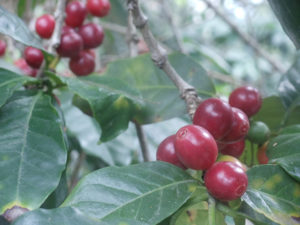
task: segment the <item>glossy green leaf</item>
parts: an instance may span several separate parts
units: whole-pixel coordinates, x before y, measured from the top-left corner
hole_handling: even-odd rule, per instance
[[[100,125],[102,130],[101,141],[107,141],[115,137],[128,128],[128,124],[130,120],[135,120],[143,124],[157,122],[186,114],[186,108],[184,103],[180,98],[177,88],[172,84],[168,77],[153,65],[148,55],[130,59],[120,60],[111,64],[108,68],[105,74],[101,76],[93,75],[81,78],[65,78],[63,79],[71,91],[75,93],[74,104],[88,114],[92,114]],[[178,72],[189,82],[198,88],[200,94],[208,96],[214,93],[214,88],[212,83],[201,66],[186,56],[179,54],[170,55],[170,60],[174,65]]]
[[[30,209],[34,209],[40,206],[48,196],[58,185],[62,171],[64,170],[67,156],[61,128],[61,122],[55,109],[52,105],[50,97],[39,92],[24,91],[20,92],[16,92],[0,110],[0,186],[1,193],[0,198],[0,215],[7,209],[15,205]]]
[[[299,13],[300,9],[300,2],[297,0],[268,0],[272,8],[280,22],[283,28],[287,34],[293,42],[298,49],[300,46],[300,36],[299,32],[300,22],[300,17]]]
[[[262,107],[258,113],[252,118],[257,121],[261,121],[267,124],[269,128],[273,131],[276,131],[283,127],[291,125],[300,123],[300,119],[299,115],[300,111],[300,106],[292,107],[294,106],[288,106],[288,108],[285,108],[279,96],[271,96],[264,99]]]
[[[0,107],[5,104],[6,101],[12,96],[15,91],[21,87],[27,81],[31,79],[27,76],[22,76],[15,73],[11,71],[6,70],[2,68],[0,68],[0,94],[1,92],[0,99]]]
[[[276,163],[280,165],[283,169],[293,177],[300,182],[300,153],[299,149],[300,143],[300,135],[299,124],[282,130],[280,135],[271,140],[268,146],[267,153],[270,163]]]
[[[155,225],[176,211],[190,197],[197,186],[197,182],[182,170],[172,165],[161,162],[151,162],[125,167],[112,167],[101,169],[90,174],[81,180],[64,203],[61,208],[53,210],[45,211],[38,210],[27,213],[16,222],[15,225],[27,224],[36,225],[45,224],[44,221],[49,221],[48,225],[55,225],[64,221],[64,225],[75,225],[106,224],[113,225],[111,224],[150,225]],[[82,223],[78,223],[72,219],[77,218]]]
[[[177,210],[191,195],[197,186],[197,182],[182,170],[170,164],[161,162],[151,162],[125,167],[116,167],[104,168],[86,176],[75,188],[63,205],[63,207],[70,206],[75,208],[87,215],[102,221],[110,222],[117,220],[120,222],[124,219],[132,219],[141,223],[156,224]]]
[[[34,35],[20,18],[14,14],[13,14],[2,7],[0,5],[0,33],[7,35],[20,42],[28,46],[32,46],[41,49],[43,48],[39,38],[35,35]]]
[[[248,189],[242,198],[252,209],[259,213],[261,213],[268,218],[282,225],[295,225],[299,224],[300,212],[300,184],[298,183],[283,170],[280,166],[276,165],[265,165],[261,166],[257,166],[252,168],[247,171],[249,183]]]

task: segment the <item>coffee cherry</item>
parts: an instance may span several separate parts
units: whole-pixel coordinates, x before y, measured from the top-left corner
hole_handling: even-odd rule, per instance
[[[241,162],[241,161],[234,157],[230,155],[222,155],[222,156],[218,158],[217,162],[232,162],[241,167],[245,173],[247,170],[247,166]]]
[[[84,76],[90,74],[94,71],[95,67],[95,60],[93,56],[89,53],[85,51],[81,51],[78,57],[72,58],[69,62],[69,67],[73,73],[79,76]]]
[[[207,130],[202,127],[195,125],[188,125],[179,129],[176,134],[175,145],[176,154],[180,161],[188,168],[199,170],[205,170],[209,168],[216,160],[218,152],[217,146],[215,141],[211,134]]]
[[[259,164],[267,164],[269,160],[269,159],[266,153],[268,144],[268,142],[265,143],[259,148],[257,153],[257,157]]]
[[[48,14],[45,14],[37,19],[35,25],[36,32],[38,33],[41,38],[49,39],[51,37],[55,27],[55,20],[53,16]]]
[[[14,63],[24,74],[32,77],[36,77],[37,73],[37,70],[32,68],[27,64],[25,59],[21,58],[17,60]]]
[[[37,69],[41,66],[44,59],[44,57],[42,51],[36,48],[30,47],[26,47],[26,48],[24,52],[25,59],[28,65],[32,67]]]
[[[250,124],[250,128],[247,137],[250,141],[256,144],[262,144],[266,142],[269,138],[271,133],[269,127],[264,123],[260,121],[255,121]]]
[[[65,35],[64,34],[76,32],[75,29],[71,28],[73,27],[67,26],[63,26],[61,33],[61,35]]]
[[[79,33],[83,40],[85,50],[86,49],[95,48],[102,44],[104,38],[104,34],[103,30],[101,26],[93,23],[89,23],[80,27],[79,32]]]
[[[228,134],[222,139],[222,141],[227,142],[237,141],[245,137],[247,134],[250,126],[248,118],[246,114],[238,108],[232,107],[233,117],[232,125],[230,130]]]
[[[6,43],[2,40],[0,40],[0,57],[4,55],[6,51]]]
[[[186,169],[184,165],[181,163],[176,154],[175,149],[175,141],[176,135],[171,135],[162,141],[158,147],[156,154],[156,159],[162,161],[170,163],[183,169]]]
[[[232,143],[218,143],[218,147],[221,153],[225,155],[230,155],[235,157],[238,158],[241,156],[244,150],[245,146],[245,141],[243,138],[242,140]]]
[[[58,54],[63,57],[74,57],[78,56],[78,55],[83,48],[83,41],[80,35],[75,32],[68,32],[61,35],[61,41],[60,45],[57,50]]]
[[[255,88],[248,86],[244,86],[234,90],[231,94],[229,98],[229,104],[233,107],[235,107],[240,109],[246,113],[248,117],[250,117],[257,113],[260,109],[262,104],[262,98],[258,90]]]
[[[111,7],[110,2],[109,0],[87,0],[87,5],[86,5],[89,12],[93,15],[98,17],[102,17],[106,16],[109,12]]]
[[[246,174],[241,167],[232,162],[216,162],[210,169],[206,171],[204,179],[208,192],[214,197],[219,200],[225,201],[229,201],[234,200],[241,197],[245,192],[247,188],[248,184],[248,179]]]
[[[78,1],[73,1],[69,3],[68,3],[66,7],[66,17],[65,22],[68,26],[73,27],[78,27],[82,25],[85,19],[87,12],[86,8],[84,4]]]
[[[223,138],[230,130],[232,125],[233,115],[233,113],[231,107],[225,102],[219,99],[215,98],[209,98],[202,102],[198,107],[195,113],[193,120],[193,124],[201,126],[208,130],[214,138],[218,140]]]

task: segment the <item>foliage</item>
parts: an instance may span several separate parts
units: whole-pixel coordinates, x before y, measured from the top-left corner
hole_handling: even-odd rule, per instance
[[[165,74],[152,63],[150,53],[131,58],[127,57],[126,37],[122,33],[107,29],[105,42],[96,54],[100,54],[106,69],[84,77],[62,76],[66,71],[66,61],[62,58],[54,71],[53,66],[59,59],[45,50],[41,41],[28,27],[22,17],[30,10],[36,16],[44,11],[43,6],[47,1],[31,1],[31,8],[26,7],[27,1],[19,0],[15,14],[0,6],[0,33],[8,37],[17,46],[33,46],[43,50],[46,61],[42,78],[33,78],[22,74],[17,70],[10,70],[12,61],[17,58],[15,54],[7,55],[0,63],[0,204],[0,214],[4,215],[9,209],[18,206],[30,210],[11,223],[15,225],[33,224],[98,225],[114,224],[149,225],[176,225],[209,224],[208,215],[214,214],[216,224],[244,224],[246,219],[256,224],[268,224],[297,225],[300,220],[300,154],[299,150],[300,122],[299,116],[300,74],[300,63],[298,54],[294,63],[290,61],[295,54],[285,37],[280,37],[277,44],[275,40],[280,35],[279,26],[270,16],[258,21],[247,19],[254,24],[256,38],[261,41],[263,46],[282,60],[284,65],[293,64],[284,76],[274,71],[275,76],[271,77],[272,70],[263,58],[258,59],[248,46],[239,41],[238,35],[232,32],[223,21],[210,15],[209,9],[202,8],[197,12],[190,8],[190,1],[174,1],[169,7],[175,11],[183,13],[181,17],[175,15],[175,29],[181,28],[180,35],[187,54],[176,52],[177,45],[168,23],[160,16],[162,8],[157,1],[148,1],[142,4],[149,17],[150,27],[163,45],[169,49],[168,59],[182,78],[195,87],[200,97],[205,98],[222,94],[228,95],[233,86],[221,80],[213,80],[206,71],[216,71],[236,82],[257,82],[265,93],[262,109],[252,120],[265,122],[272,132],[267,149],[269,165],[258,165],[254,158],[256,145],[247,141],[245,153],[239,158],[251,168],[247,171],[249,186],[242,198],[234,202],[225,203],[218,200],[212,212],[210,203],[211,199],[204,186],[201,173],[190,170],[185,171],[165,162],[143,162],[139,149],[138,140],[134,126],[144,126],[151,158],[153,160],[157,146],[164,138],[174,133],[183,125],[191,122],[187,119],[185,103],[180,97],[177,89]],[[289,38],[299,47],[299,21],[297,13],[300,3],[295,0],[283,1],[268,0]],[[112,23],[127,26],[127,15],[125,1],[112,1],[111,14],[98,23]],[[266,11],[268,5],[251,3],[244,8],[250,7],[250,12],[257,10]],[[197,26],[192,22],[199,20],[203,26]],[[118,55],[116,60],[108,59],[112,55]],[[234,17],[238,25],[243,22]]]

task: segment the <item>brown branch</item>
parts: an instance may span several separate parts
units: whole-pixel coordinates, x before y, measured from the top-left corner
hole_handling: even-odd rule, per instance
[[[200,101],[195,88],[182,79],[173,67],[168,60],[166,52],[159,44],[153,35],[149,28],[147,21],[147,19],[142,12],[139,6],[139,0],[127,0],[128,8],[131,8],[132,10],[134,21],[135,26],[140,30],[147,45],[150,51],[152,59],[154,63],[158,68],[162,69],[165,73],[173,82],[178,89],[183,100],[186,101],[187,111],[192,119],[198,105]]]
[[[50,53],[54,53],[56,52],[56,48],[59,46],[60,42],[62,28],[64,23],[65,15],[66,0],[58,0],[56,8],[54,15],[56,23],[55,24],[55,28],[49,45],[48,50]]]
[[[149,162],[150,160],[149,151],[146,139],[146,136],[143,129],[142,125],[141,125],[136,122],[135,121],[135,126],[137,133],[139,142],[141,147],[143,159],[144,162]]]
[[[266,52],[255,39],[244,32],[225,15],[225,13],[220,10],[216,5],[209,0],[203,0],[207,5],[210,8],[227,24],[231,27],[231,29],[237,33],[245,43],[252,47],[258,55],[259,55],[271,64],[274,69],[276,70],[280,73],[285,73],[286,69],[285,68],[281,66],[281,63],[272,58],[269,53]]]

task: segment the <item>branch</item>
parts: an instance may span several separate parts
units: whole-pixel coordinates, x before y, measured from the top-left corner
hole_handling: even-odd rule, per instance
[[[178,30],[176,26],[175,25],[170,9],[170,3],[169,5],[168,0],[161,0],[162,8],[169,24],[171,28],[176,42],[179,50],[181,53],[185,53],[182,43],[182,41]]]
[[[147,145],[146,136],[145,134],[142,126],[136,122],[135,121],[135,125],[138,137],[139,143],[141,147],[143,159],[144,162],[148,162],[150,161],[149,150]]]
[[[208,76],[209,76],[217,80],[219,80],[233,85],[237,87],[239,86],[246,85],[246,83],[242,81],[233,79],[231,76],[220,73],[216,71],[207,71]]]
[[[209,0],[203,0],[207,5],[210,8],[221,18],[222,18],[224,22],[228,24],[231,28],[234,31],[239,35],[244,42],[253,48],[258,55],[259,55],[271,64],[273,68],[279,72],[281,74],[286,72],[286,68],[282,67],[280,62],[278,62],[270,56],[270,54],[263,50],[259,43],[252,37],[248,35],[248,34],[244,32],[225,15],[225,13],[220,10],[216,5]]]
[[[132,8],[128,8],[128,19],[127,36],[127,41],[129,48],[130,53],[130,57],[134,57],[138,55],[138,51],[137,46],[136,46],[139,40],[137,33],[136,28],[133,22],[133,15]]]
[[[128,8],[132,9],[133,17],[135,26],[140,30],[147,45],[150,51],[151,55],[153,61],[156,66],[164,71],[168,77],[172,80],[175,85],[179,90],[182,99],[186,102],[187,111],[192,119],[196,109],[201,100],[198,96],[195,88],[183,80],[175,70],[172,66],[168,60],[166,52],[159,44],[154,37],[148,26],[147,19],[141,11],[138,0],[127,0]]]
[[[127,33],[127,29],[126,27],[115,23],[100,21],[101,26],[105,29],[117,32],[122,34],[126,34]]]
[[[65,14],[66,0],[58,0],[56,8],[54,15],[55,19],[55,28],[49,45],[48,50],[50,53],[54,53],[56,52],[56,48],[59,46],[61,37],[61,33],[64,22],[65,16]]]

